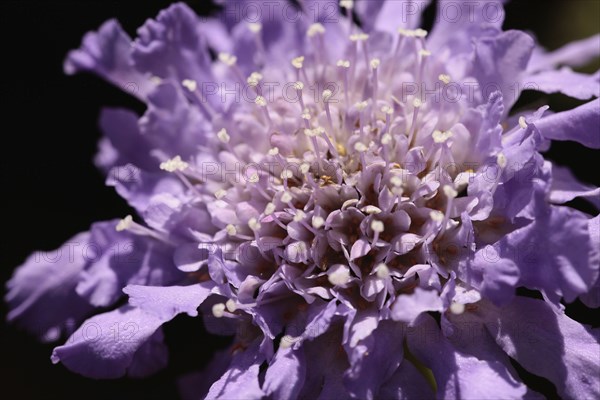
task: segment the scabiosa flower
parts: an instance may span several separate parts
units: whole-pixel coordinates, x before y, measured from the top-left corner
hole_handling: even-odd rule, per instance
[[[35,253],[17,271],[8,285],[9,319],[49,341],[68,333],[70,337],[52,353],[52,361],[88,377],[146,376],[164,367],[168,356],[160,327],[181,313],[203,318],[210,333],[234,336],[234,344],[197,375],[185,379],[187,391],[195,397],[304,399],[357,398],[519,398],[539,396],[522,382],[511,361],[553,383],[559,395],[569,398],[599,398],[598,333],[564,315],[562,303],[579,298],[591,307],[599,307],[599,219],[563,205],[576,197],[585,197],[597,206],[600,189],[578,183],[569,171],[542,158],[551,140],[570,140],[598,150],[600,105],[597,99],[569,111],[552,114],[547,107],[508,116],[523,87],[588,100],[600,95],[599,75],[587,76],[571,69],[599,55],[599,36],[547,53],[522,31],[502,31],[502,4],[494,1],[452,2],[465,10],[454,20],[438,18],[431,34],[419,28],[420,14],[429,1],[342,1],[336,4],[307,0],[296,3],[226,2],[220,18],[201,20],[184,4],[174,4],[141,27],[132,42],[114,20],[84,38],[82,47],[67,55],[65,72],[91,71],[128,90],[148,106],[142,117],[123,109],[103,110],[100,123],[104,133],[95,162],[107,175],[107,182],[137,211],[138,217],[97,223],[53,253]],[[539,300],[515,294],[518,286],[539,292]],[[251,22],[240,17],[250,4],[260,11]]]

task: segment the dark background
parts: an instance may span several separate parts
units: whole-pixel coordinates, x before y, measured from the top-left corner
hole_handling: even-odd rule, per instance
[[[130,36],[148,18],[153,17],[171,2],[77,1],[4,2],[0,7],[2,69],[0,91],[2,102],[1,170],[2,174],[2,226],[0,281],[4,282],[29,253],[36,249],[52,250],[76,233],[87,229],[93,221],[122,217],[130,212],[128,207],[111,189],[104,186],[104,179],[92,164],[98,138],[97,117],[102,106],[122,106],[143,112],[143,105],[109,84],[91,75],[64,76],[62,62],[68,50],[78,47],[84,33],[97,28],[105,20],[116,17]],[[70,373],[61,365],[52,365],[49,358],[53,346],[39,344],[32,338],[0,321],[0,379],[2,383],[2,397],[27,399],[64,398],[95,398],[126,399],[155,397],[172,398],[176,396],[175,377],[205,363],[215,342],[208,342],[199,319],[179,318],[166,326],[166,339],[171,349],[171,367],[148,380],[93,381]],[[508,6],[505,27],[532,31],[544,46],[554,49],[572,40],[587,37],[600,31],[600,0],[517,0]],[[591,170],[597,168],[598,154],[575,144],[560,143],[552,146],[549,156],[561,164],[569,164],[581,180],[600,186],[600,176]],[[537,96],[526,92],[525,99],[518,104],[545,102],[557,110],[570,108],[578,103],[560,96]],[[583,322],[590,323],[599,315],[596,309],[592,314],[576,304],[568,307],[568,313]],[[197,10],[205,9],[206,1],[188,1],[189,6]],[[594,73],[600,65],[597,61],[583,70]],[[2,302],[0,319],[5,320],[6,308]],[[594,212],[581,203],[574,203],[589,212]]]

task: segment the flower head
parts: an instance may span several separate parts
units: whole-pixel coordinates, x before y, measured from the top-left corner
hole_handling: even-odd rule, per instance
[[[114,20],[106,23],[66,59],[66,71],[93,70],[119,86],[134,79],[148,111],[140,118],[128,111],[105,110],[101,120],[105,133],[96,162],[109,176],[108,183],[138,211],[140,223],[131,218],[98,224],[77,240],[100,240],[104,246],[94,260],[79,259],[72,265],[34,265],[31,260],[19,269],[10,284],[11,319],[62,331],[89,316],[94,307],[114,307],[124,291],[130,304],[90,317],[51,358],[86,376],[103,378],[153,373],[167,362],[160,327],[180,313],[220,320],[214,333],[235,334],[233,350],[224,356],[228,368],[210,387],[207,397],[290,398],[406,398],[434,396],[426,371],[432,372],[439,398],[520,398],[531,394],[508,360],[511,356],[524,368],[553,382],[561,396],[590,398],[598,394],[598,359],[589,356],[598,343],[589,330],[563,313],[560,304],[599,289],[598,218],[560,205],[577,196],[597,196],[599,189],[585,187],[541,156],[549,140],[573,140],[600,149],[600,137],[589,132],[597,127],[598,99],[566,112],[544,116],[548,107],[508,117],[523,82],[538,82],[537,89],[587,99],[598,96],[598,79],[553,66],[570,62],[561,52],[543,53],[526,33],[501,30],[501,22],[486,19],[481,7],[501,4],[489,1],[476,4],[475,20],[439,21],[430,34],[419,28],[418,18],[396,27],[404,1],[389,1],[368,5],[344,0],[341,8],[357,12],[363,30],[340,13],[338,23],[313,22],[306,14],[294,25],[275,17],[248,25],[225,16],[207,27],[184,4],[174,4],[139,30],[140,36],[132,43]],[[140,328],[133,341],[109,341],[110,324],[134,323]],[[107,260],[106,248],[130,243],[134,260]],[[38,321],[36,298],[46,298],[62,312]],[[101,341],[85,341],[86,323],[101,326]],[[516,295],[516,287],[538,290],[544,301]],[[58,274],[38,290],[30,287],[27,279],[41,280],[53,271]],[[597,40],[572,45],[592,57]],[[245,96],[228,98],[225,89],[245,85]],[[137,171],[132,181],[114,172],[124,165]],[[542,353],[563,369],[537,361]],[[473,338],[466,339],[471,325],[481,328]]]

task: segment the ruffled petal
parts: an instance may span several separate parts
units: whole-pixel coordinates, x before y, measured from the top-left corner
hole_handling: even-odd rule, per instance
[[[592,75],[574,72],[569,67],[563,67],[561,70],[555,70],[543,71],[536,74],[527,76],[524,86],[530,89],[550,94],[555,93],[561,93],[580,100],[588,100],[594,97],[600,97],[600,71]]]
[[[150,156],[152,145],[148,142],[148,138],[142,136],[138,126],[138,116],[134,113],[128,110],[122,109],[113,109],[107,108],[102,110],[100,118],[99,124],[104,136],[100,145],[99,153],[95,156],[95,164],[107,174],[113,167],[122,167],[114,172],[120,173],[123,179],[136,179],[136,172],[135,168],[127,168],[126,164],[132,164],[139,168],[148,171],[154,171],[158,170],[159,161]]]
[[[527,391],[526,386],[514,379],[507,371],[503,364],[495,360],[487,360],[468,355],[456,350],[448,340],[442,336],[435,322],[431,316],[423,314],[415,325],[415,331],[407,335],[409,348],[412,354],[432,370],[438,388],[437,397],[447,399],[471,399],[475,400],[488,399],[521,399]]]
[[[207,400],[212,399],[220,399],[225,400],[235,398],[254,400],[262,399],[265,395],[264,391],[260,388],[259,377],[259,368],[264,358],[259,352],[260,341],[256,340],[252,345],[245,349],[239,350],[234,354],[228,369],[211,387],[206,397]]]
[[[368,32],[374,30],[384,31],[397,36],[398,28],[413,29],[420,27],[422,14],[432,0],[396,1],[398,0],[373,0],[371,1],[361,1],[356,3],[356,12],[361,21],[363,29]]]
[[[562,141],[567,140],[575,141],[593,149],[600,149],[600,135],[598,132],[598,126],[600,126],[600,98],[592,101],[573,109],[547,116],[539,120],[536,125],[543,136],[549,139]]]
[[[134,68],[131,57],[131,40],[116,20],[109,20],[102,25],[97,32],[90,32],[85,35],[80,48],[69,53],[64,64],[64,69],[67,74],[72,74],[82,71],[90,71],[99,75],[120,88],[143,100],[154,85],[147,76]]]
[[[588,38],[570,43],[552,52],[547,52],[539,51],[535,52],[528,67],[528,72],[533,72],[561,65],[566,65],[574,67],[578,67],[583,66],[589,62],[600,56],[600,33]]]
[[[296,350],[290,348],[284,349],[280,348],[269,366],[266,373],[263,388],[265,395],[278,399],[288,399],[292,400],[297,398],[304,383],[306,371],[306,361],[303,347]]]
[[[443,305],[441,300],[437,291],[433,290],[424,290],[420,288],[416,288],[413,294],[407,295],[399,295],[391,309],[391,315],[394,320],[406,322],[411,322],[422,313],[429,311],[442,311]]]
[[[570,208],[551,206],[549,210],[542,206],[543,210],[538,213],[535,220],[530,224],[511,233],[501,240],[500,246],[503,250],[502,256],[513,260],[519,267],[521,275],[520,284],[532,288],[544,290],[545,294],[563,296],[567,302],[571,302],[579,295],[587,292],[597,276],[598,268],[590,263],[590,253],[592,246],[588,226],[588,218],[583,214]]]
[[[350,359],[356,360],[351,363],[350,369],[344,374],[344,383],[348,390],[355,398],[370,399],[378,398],[378,392],[383,383],[387,381],[397,369],[402,361],[403,357],[404,325],[393,321],[382,321],[369,336],[351,350],[353,354]]]
[[[169,320],[173,318],[178,314],[184,312],[193,317],[198,315],[198,308],[209,295],[213,293],[212,290],[216,285],[211,281],[188,286],[173,286],[169,287],[129,285],[124,288],[123,292],[129,296],[129,304],[139,308],[146,312],[153,314],[164,320]]]
[[[534,47],[534,40],[528,35],[519,31],[507,31],[492,37],[483,37],[475,42],[475,56],[472,73],[477,80],[481,91],[485,95],[497,90],[502,92],[506,112],[508,112],[519,96],[515,83],[522,79]]]
[[[113,311],[97,315],[84,322],[71,336],[64,345],[55,348],[51,358],[53,363],[60,362],[70,370],[90,378],[117,378],[125,375],[131,366],[137,352],[154,334],[164,321],[157,316],[129,306],[124,306]],[[147,353],[148,349],[144,349],[144,357],[148,357]],[[137,365],[135,371],[139,372]]]
[[[600,362],[598,350],[600,345],[598,336],[582,325],[561,313],[557,314],[548,304],[541,300],[518,297],[508,307],[496,308],[483,302],[475,313],[505,352],[530,372],[548,379],[555,384],[559,395],[564,398],[591,399],[600,397]]]
[[[136,66],[140,70],[162,78],[172,78],[177,82],[181,82],[186,79],[192,79],[198,82],[212,82],[211,77],[210,58],[205,38],[200,33],[199,28],[202,24],[197,15],[184,3],[176,3],[159,13],[155,20],[148,20],[143,26],[138,29],[138,37],[133,44],[133,49],[131,55]]]
[[[600,188],[596,188],[592,186],[581,183],[575,178],[568,168],[566,168],[556,165],[552,165],[552,182],[549,195],[550,201],[556,204],[562,204],[570,201],[578,197],[584,198],[596,206],[596,208],[600,209]]]
[[[13,276],[6,285],[8,291],[5,298],[8,304],[9,310],[7,320],[11,322],[46,341],[51,341],[59,339],[62,333],[68,331],[69,326],[80,321],[92,308],[90,304],[75,292],[79,276],[94,255],[93,251],[88,252],[92,245],[90,232],[83,232],[71,238],[60,247],[52,252],[37,252],[30,255],[24,263],[16,269]]]
[[[95,224],[92,229],[94,245],[102,250],[95,262],[90,264],[82,273],[76,288],[77,293],[95,306],[104,307],[114,304],[122,295],[121,289],[128,284],[159,285],[171,284],[175,281],[182,278],[183,274],[175,268],[169,248],[165,245],[155,240],[132,234],[126,231],[120,232],[115,232],[116,220],[104,225]]]
[[[378,398],[389,400],[404,400],[431,399],[436,398],[433,389],[422,373],[408,360],[404,359],[396,371],[384,384],[379,391]]]
[[[489,0],[474,2],[463,0],[458,1],[450,0],[442,0],[437,3],[437,21],[428,39],[428,48],[435,52],[439,52],[445,48],[449,49],[452,55],[470,54],[473,49],[472,38],[494,37],[500,34],[505,14],[503,7],[503,1]]]

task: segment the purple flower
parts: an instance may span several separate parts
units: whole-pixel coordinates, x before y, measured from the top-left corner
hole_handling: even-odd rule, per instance
[[[48,341],[71,335],[52,355],[52,361],[94,379],[150,375],[166,365],[168,356],[160,327],[181,313],[203,318],[210,333],[235,336],[230,350],[218,354],[202,373],[185,378],[184,393],[213,399],[446,398],[483,399],[538,397],[519,377],[513,363],[552,382],[564,398],[600,398],[599,336],[596,332],[566,316],[562,304],[579,298],[592,308],[600,304],[600,219],[563,205],[579,196],[600,207],[600,189],[579,183],[568,170],[542,158],[551,140],[569,140],[600,149],[600,74],[586,75],[571,70],[599,55],[600,35],[547,53],[522,31],[502,31],[503,11],[500,1],[452,2],[467,7],[455,20],[439,18],[430,34],[420,28],[420,14],[430,1],[343,1],[337,3],[307,0],[299,2],[227,2],[218,18],[202,20],[183,4],[174,4],[141,27],[133,42],[114,20],[105,23],[66,58],[65,72],[91,71],[128,90],[148,106],[143,116],[121,109],[104,110],[100,121],[104,134],[95,163],[107,174],[107,182],[135,209],[139,218],[97,223],[53,253],[35,253],[17,271],[8,285],[9,320]],[[524,88],[590,101],[572,110],[552,114],[547,107],[508,115]],[[516,294],[520,287],[539,292],[540,300]],[[250,4],[260,17],[249,22],[246,13]],[[440,11],[450,3],[439,1]]]

